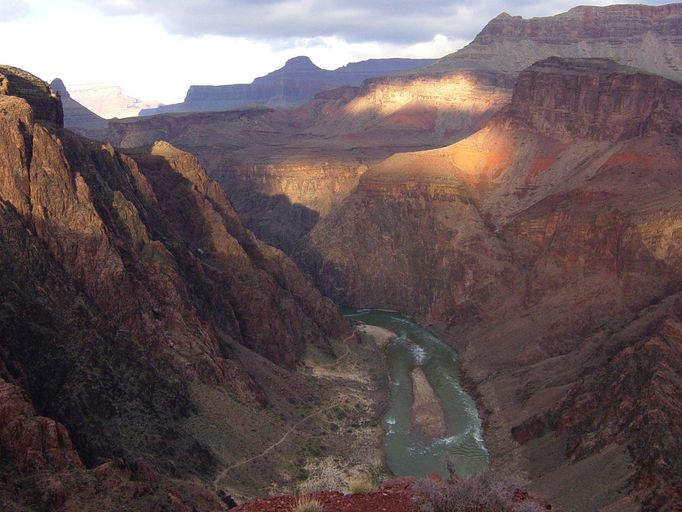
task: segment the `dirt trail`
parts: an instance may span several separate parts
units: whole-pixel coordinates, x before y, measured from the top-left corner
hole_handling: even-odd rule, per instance
[[[337,407],[341,406],[341,401],[339,400],[328,406],[318,410],[308,415],[289,428],[278,441],[272,444],[258,454],[234,464],[222,470],[214,480],[213,485],[214,490],[217,490],[220,482],[229,472],[237,468],[248,464],[265,456],[280,445],[299,427],[308,420],[318,415]],[[350,352],[350,348],[346,342],[356,335],[354,329],[353,333],[345,338],[342,343],[346,344],[346,352],[339,357],[329,368],[333,368],[339,364],[344,358],[348,356]]]

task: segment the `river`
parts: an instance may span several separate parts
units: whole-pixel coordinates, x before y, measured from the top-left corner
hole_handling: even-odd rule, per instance
[[[483,440],[481,423],[474,399],[464,390],[459,381],[459,366],[457,353],[422,326],[396,313],[377,310],[361,310],[345,309],[344,314],[347,318],[394,331],[397,336],[385,347],[390,383],[391,405],[383,419],[384,437],[383,443],[388,466],[393,473],[400,476],[409,475],[421,477],[436,472],[447,477],[446,462],[451,461],[458,475],[465,478],[485,470],[490,459]],[[430,438],[413,426],[411,410],[413,400],[412,371],[416,367],[421,367],[443,408],[448,433],[444,437]]]

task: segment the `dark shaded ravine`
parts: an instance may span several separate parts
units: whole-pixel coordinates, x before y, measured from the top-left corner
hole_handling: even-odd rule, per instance
[[[425,476],[435,472],[447,476],[447,461],[451,462],[459,476],[467,477],[485,470],[490,459],[482,437],[482,426],[474,400],[463,388],[459,381],[458,357],[456,352],[423,327],[397,313],[384,311],[344,309],[343,313],[347,318],[387,329],[395,333],[397,337],[391,340],[385,350],[390,382],[391,405],[383,419],[384,435],[384,448],[388,466],[395,475]],[[445,415],[447,433],[444,437],[431,438],[425,435],[413,424],[411,410],[413,395],[411,374],[414,367],[421,367],[441,404]]]

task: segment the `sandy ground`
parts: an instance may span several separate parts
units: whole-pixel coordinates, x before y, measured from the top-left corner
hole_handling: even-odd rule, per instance
[[[375,343],[382,347],[388,343],[392,338],[396,337],[396,334],[394,332],[384,328],[376,326],[364,324],[360,324],[362,325],[357,326],[357,331],[362,334],[365,334],[373,339]]]
[[[422,368],[418,367],[412,371],[412,383],[414,400],[411,409],[413,423],[420,428],[423,433],[433,438],[443,437],[447,435],[447,428],[445,420],[445,415],[441,404],[437,397]]]

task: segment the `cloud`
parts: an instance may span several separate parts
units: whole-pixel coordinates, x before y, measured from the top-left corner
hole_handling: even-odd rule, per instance
[[[29,13],[29,4],[24,0],[3,0],[0,3],[0,23],[12,21],[20,18]]]
[[[514,14],[541,16],[562,12],[575,5],[578,1],[558,0],[539,1],[535,0],[483,0],[475,3],[460,0],[201,0],[90,0],[93,4],[111,14],[126,15],[139,14],[153,16],[171,32],[188,36],[207,35],[235,36],[268,40],[294,38],[339,37],[351,42],[369,41],[408,44],[429,41],[438,33],[451,38],[471,39],[489,19],[504,11]],[[607,4],[613,2],[589,1],[580,4]]]

